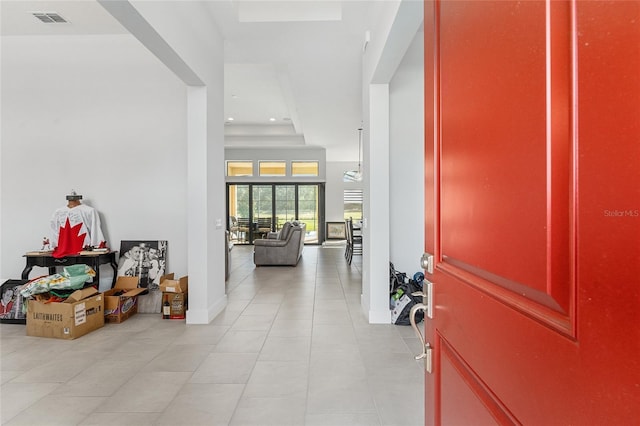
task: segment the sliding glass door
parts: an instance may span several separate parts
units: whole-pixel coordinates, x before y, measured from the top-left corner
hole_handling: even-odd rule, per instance
[[[250,216],[251,207],[250,185],[237,185],[228,185],[227,198],[228,213],[227,224],[231,242],[236,243],[248,243],[251,241]]]
[[[297,217],[300,222],[304,222],[306,225],[306,234],[305,243],[312,243],[317,244],[319,240],[318,232],[320,228],[319,205],[319,189],[318,185],[298,185],[297,210]]]
[[[323,184],[297,184],[227,184],[228,228],[232,242],[242,244],[252,244],[255,239],[265,237],[271,231],[279,231],[285,222],[296,220],[306,223],[306,231],[305,244],[317,244],[322,237],[319,232],[323,229],[324,193]]]
[[[275,215],[276,221],[275,225],[276,231],[280,230],[285,222],[295,220],[296,216],[296,185],[275,185]]]
[[[251,216],[253,228],[251,242],[258,238],[265,238],[268,233],[272,231],[273,205],[273,185],[252,185],[252,216]]]

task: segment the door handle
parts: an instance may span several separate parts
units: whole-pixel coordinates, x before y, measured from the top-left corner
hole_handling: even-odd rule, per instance
[[[427,355],[425,340],[421,332],[416,323],[415,317],[417,312],[421,310],[426,312],[427,306],[423,303],[417,303],[411,307],[410,312],[410,323],[414,331],[418,337],[421,343],[422,353],[415,356],[415,359],[418,360],[425,358]],[[423,292],[416,292],[411,294],[414,296],[421,296]]]
[[[422,352],[414,357],[417,361],[418,360],[424,359],[424,365],[425,369],[428,373],[432,373],[432,349],[430,343],[425,343],[425,340],[421,332],[416,323],[415,318],[416,313],[421,310],[426,311],[428,306],[422,303],[418,303],[413,306],[410,311],[410,321],[411,325],[419,339],[421,343]],[[416,292],[411,295],[418,296],[425,296],[420,292]]]

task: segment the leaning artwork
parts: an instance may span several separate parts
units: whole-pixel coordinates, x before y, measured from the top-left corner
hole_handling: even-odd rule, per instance
[[[17,323],[26,324],[25,307],[25,300],[19,292],[28,281],[26,280],[6,280],[0,287],[0,322]]]
[[[118,276],[134,276],[139,277],[139,287],[147,288],[150,290],[159,290],[160,278],[164,275],[166,266],[167,241],[121,241],[119,262],[118,263]]]
[[[326,239],[345,239],[345,222],[326,222]]]

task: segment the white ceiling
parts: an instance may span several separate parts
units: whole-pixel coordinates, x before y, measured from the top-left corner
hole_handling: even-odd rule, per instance
[[[352,0],[342,1],[273,1],[220,0],[206,2],[214,22],[225,39],[225,127],[228,145],[256,145],[264,141],[270,144],[303,144],[326,147],[328,161],[358,161],[358,130],[362,119],[361,69],[365,34],[377,2]],[[100,4],[92,0],[56,1],[10,1],[2,0],[1,35],[56,34],[121,34],[127,32]],[[68,20],[69,24],[43,24],[30,14],[35,11],[56,12]]]

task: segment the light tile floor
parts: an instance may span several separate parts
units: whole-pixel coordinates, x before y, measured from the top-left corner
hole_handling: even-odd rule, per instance
[[[73,341],[26,337],[24,325],[0,324],[0,376],[1,380],[0,419],[3,425],[333,425],[423,425],[423,370],[413,356],[421,345],[410,327],[368,324],[360,308],[361,278],[361,258],[356,256],[350,267],[343,258],[344,248],[307,246],[298,267],[254,267],[249,246],[236,246],[232,251],[232,274],[227,284],[228,306],[210,325],[186,325],[184,321],[162,319],[159,314],[139,314],[120,324],[111,324]]]

